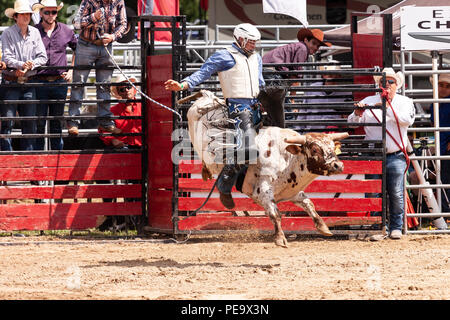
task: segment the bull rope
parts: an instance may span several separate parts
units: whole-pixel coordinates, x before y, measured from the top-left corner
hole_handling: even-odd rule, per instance
[[[173,109],[153,99],[144,93],[134,85],[134,84],[130,79],[122,70],[112,55],[107,48],[106,44],[104,47],[106,51],[112,60],[112,61],[119,71],[125,78],[130,85],[135,89],[144,97],[151,102],[177,115],[180,121],[182,121],[182,117],[180,113]],[[100,35],[99,38],[101,39]]]
[[[216,186],[219,179],[222,175],[223,174],[223,170],[222,170],[217,178],[208,195],[202,205],[194,211],[192,213],[188,214],[188,216],[192,216],[196,215],[199,210],[208,202],[212,194],[212,193]]]
[[[130,79],[122,70],[112,55],[107,48],[107,45],[103,46],[110,57],[112,61],[119,71],[125,78],[130,85],[134,88],[144,97],[150,101],[167,110],[175,114],[179,117],[180,121],[182,121],[182,117],[180,113],[179,113],[175,110],[155,100],[148,96],[135,86],[133,82]],[[204,206],[209,200],[217,184],[217,182],[222,175],[224,171],[221,171],[209,193],[202,205],[190,214],[188,215],[191,216],[196,215],[199,210],[204,207]],[[171,238],[171,240],[175,241],[177,243],[183,243],[175,239]],[[189,239],[189,235],[186,240],[183,242],[185,242]]]
[[[144,97],[150,101],[167,110],[175,114],[179,117],[180,121],[182,121],[182,117],[180,113],[179,113],[175,110],[155,100],[148,96],[135,86],[133,82],[130,79],[122,70],[112,55],[107,48],[106,44],[104,47],[106,51],[110,57],[112,61],[119,71],[125,78],[130,85],[134,88]],[[217,182],[223,173],[223,171],[221,171],[209,193],[203,204],[197,209],[190,214],[189,215],[189,216],[196,215],[197,212],[208,202],[213,191],[217,184]],[[183,243],[175,239],[171,238],[171,240],[175,241],[177,243]],[[183,242],[185,242],[189,239],[189,235],[186,240]]]

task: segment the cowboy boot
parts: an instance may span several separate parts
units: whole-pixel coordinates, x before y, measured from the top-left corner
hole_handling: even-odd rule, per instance
[[[226,164],[223,168],[219,176],[217,183],[217,187],[219,191],[220,195],[220,199],[222,203],[226,208],[231,209],[235,208],[235,204],[231,195],[231,191],[237,179],[238,173],[241,165],[231,164]]]

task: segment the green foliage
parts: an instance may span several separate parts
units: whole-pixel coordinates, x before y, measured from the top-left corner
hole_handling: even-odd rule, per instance
[[[180,15],[186,15],[187,22],[194,22],[199,19],[200,20],[204,22],[206,19],[206,13],[202,10],[200,8],[200,0],[181,0],[179,1],[180,7]]]

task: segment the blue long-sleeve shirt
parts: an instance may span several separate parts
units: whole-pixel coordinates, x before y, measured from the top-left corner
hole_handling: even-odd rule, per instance
[[[186,81],[189,86],[189,90],[191,90],[196,86],[209,79],[214,73],[219,72],[225,71],[231,69],[236,63],[232,55],[225,48],[216,52],[208,58],[199,70],[195,72],[191,75],[182,80],[182,82]],[[260,55],[256,53],[252,54],[257,54],[258,58],[259,78],[259,84],[260,88],[265,86],[265,82],[262,73],[262,60]],[[235,44],[233,42],[233,47],[240,51],[240,52],[244,54],[240,48]],[[239,104],[239,100],[245,100],[243,99],[232,99]]]

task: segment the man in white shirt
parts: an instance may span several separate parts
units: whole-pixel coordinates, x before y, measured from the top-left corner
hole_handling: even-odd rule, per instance
[[[407,134],[407,128],[414,123],[415,109],[411,99],[396,93],[397,89],[402,86],[404,77],[401,72],[395,73],[392,68],[384,68],[383,70],[386,74],[386,88],[387,98],[390,102],[386,102],[386,169],[386,188],[389,199],[389,224],[388,231],[391,239],[400,239],[402,235],[403,218],[405,205],[404,204],[404,174],[407,166],[402,149],[406,149],[408,139]],[[382,109],[365,109],[366,106],[372,106],[382,103],[382,98],[380,94],[367,97],[355,104],[356,108],[348,118],[348,123],[380,123],[382,120]],[[366,140],[382,140],[382,130],[381,126],[364,126]],[[373,78],[379,86],[382,87],[381,76],[377,76]]]

